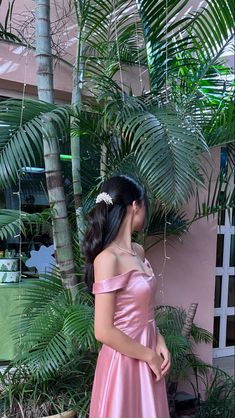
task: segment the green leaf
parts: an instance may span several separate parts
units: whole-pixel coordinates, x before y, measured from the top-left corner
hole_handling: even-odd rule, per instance
[[[58,139],[64,140],[69,124],[70,114],[73,112],[69,106],[59,107],[43,102],[28,100],[21,101],[19,100],[7,100],[0,103],[0,187],[10,186],[12,182],[16,182],[20,168],[24,166],[30,166],[36,163],[36,156],[42,158],[43,154],[43,142],[42,135],[48,138],[53,135]]]

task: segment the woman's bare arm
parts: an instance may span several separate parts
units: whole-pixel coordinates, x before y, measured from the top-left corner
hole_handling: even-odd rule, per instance
[[[96,339],[118,351],[123,354],[133,358],[148,362],[152,361],[152,359],[156,354],[153,350],[141,344],[130,337],[113,325],[114,318],[116,290],[104,293],[99,293],[95,294],[95,308],[94,331]],[[115,254],[103,251],[96,258],[94,262],[94,270],[95,282],[107,278],[111,278],[117,274],[117,258]]]

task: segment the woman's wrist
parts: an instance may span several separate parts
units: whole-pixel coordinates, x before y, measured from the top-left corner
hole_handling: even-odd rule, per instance
[[[160,332],[158,335],[157,333],[157,339],[156,344],[159,345],[157,344],[166,345],[165,340],[163,336],[162,334],[161,336]]]
[[[146,357],[146,361],[147,363],[151,363],[156,355],[156,352],[154,350],[150,349],[148,349]]]
[[[161,335],[160,330],[158,326],[156,326],[156,333],[157,335]]]

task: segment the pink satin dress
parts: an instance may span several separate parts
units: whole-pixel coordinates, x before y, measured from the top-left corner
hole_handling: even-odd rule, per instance
[[[125,355],[103,343],[98,355],[92,389],[89,418],[170,418],[166,389],[165,376],[158,381],[154,380],[156,377],[147,362],[136,359]],[[116,291],[116,302],[114,320],[114,326],[140,343],[155,350],[157,337],[154,313],[155,299],[157,288],[157,281],[150,264],[146,257],[144,261],[150,270],[149,274],[136,269],[130,270],[121,274],[93,283],[92,294]]]

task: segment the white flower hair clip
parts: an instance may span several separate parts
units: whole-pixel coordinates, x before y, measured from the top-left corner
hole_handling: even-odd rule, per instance
[[[113,204],[113,201],[111,196],[107,193],[105,192],[101,192],[103,193],[99,193],[96,198],[95,203],[98,203],[102,201],[105,201],[106,204]]]

